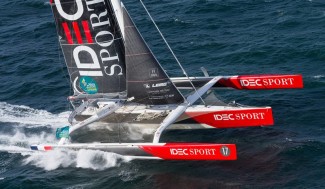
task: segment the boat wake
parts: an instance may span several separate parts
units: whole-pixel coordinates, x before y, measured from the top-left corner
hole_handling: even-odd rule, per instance
[[[12,105],[5,102],[0,102],[0,129],[6,131],[0,134],[0,153],[20,154],[22,157],[22,165],[33,165],[48,171],[68,167],[73,167],[97,170],[102,170],[113,167],[119,166],[124,162],[129,162],[131,159],[117,154],[95,150],[88,150],[82,149],[77,151],[73,150],[56,150],[45,152],[34,151],[30,150],[30,145],[42,143],[43,144],[56,144],[57,140],[53,134],[56,128],[61,127],[67,123],[67,118],[70,112],[64,112],[57,114],[53,114],[44,110],[39,110],[20,105]],[[29,131],[30,129],[39,131],[36,134]]]
[[[55,128],[62,127],[62,125],[64,125],[68,124],[67,118],[68,118],[70,112],[68,111],[57,114],[53,114],[44,110],[39,110],[31,108],[27,106],[21,105],[12,105],[5,102],[0,102],[0,122],[11,123],[17,123],[16,126],[31,127],[37,127],[41,126],[43,127],[45,126]]]
[[[321,79],[325,77],[324,75],[316,75],[312,77],[315,79]]]
[[[47,152],[34,152],[31,154],[27,155],[23,162],[25,164],[31,164],[44,169],[48,171],[57,169],[61,167],[65,168],[66,167],[72,167],[89,169],[98,170],[104,170],[108,168],[120,166],[122,162],[128,162],[132,160],[130,158],[126,158],[117,154],[95,150],[88,150],[82,149],[77,151],[71,150],[55,150]]]

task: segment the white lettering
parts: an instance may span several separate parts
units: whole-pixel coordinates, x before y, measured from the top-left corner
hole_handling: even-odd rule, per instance
[[[168,83],[166,82],[164,83],[160,83],[152,84],[152,86],[153,88],[158,87],[163,87],[167,86]]]
[[[288,78],[290,82],[290,85],[293,85],[294,78]]]
[[[123,75],[123,70],[121,66],[117,64],[113,64],[110,68],[110,73],[107,73],[106,70],[108,67],[109,66],[105,66],[104,69],[105,73],[110,76],[111,76],[115,74],[115,68],[119,68],[120,70],[119,74],[116,75]]]
[[[96,54],[94,50],[87,46],[77,46],[73,51],[73,56],[77,66],[80,69],[90,69],[90,71],[80,71],[80,75],[89,76],[103,76],[102,72],[100,71],[92,71],[92,69],[100,69],[100,66],[99,61]],[[89,54],[90,55],[93,62],[89,63],[81,63],[79,56],[79,52],[80,54],[81,52],[85,52]]]
[[[254,87],[259,86],[257,87],[268,86],[286,86],[293,85],[294,78],[267,78],[263,79],[241,79],[240,82],[241,86],[245,87],[249,86],[250,87]]]
[[[240,80],[241,86],[245,87],[248,86],[262,86],[261,80],[259,79],[252,79],[244,80],[246,79],[242,79]]]
[[[294,78],[277,78],[273,79],[263,79],[263,84],[266,86],[270,86],[274,85],[279,86],[288,86],[293,85]]]
[[[268,86],[269,85],[266,79],[264,79],[263,82],[264,86]]]
[[[287,81],[287,78],[282,78],[282,84],[285,85],[289,85]]]
[[[242,120],[260,120],[265,119],[265,113],[238,113],[234,114],[215,114],[213,115],[215,120],[218,121],[225,121]]]
[[[106,47],[110,46],[113,42],[114,40],[114,36],[111,32],[107,31],[101,31],[97,33],[95,37],[95,39],[98,45],[103,46],[101,47]],[[98,41],[98,37],[103,37],[103,36],[105,37],[106,35],[107,39],[102,41]]]
[[[81,0],[77,0],[75,1],[77,2],[73,3],[77,5],[77,12],[75,14],[71,15],[66,13],[63,9],[61,5],[60,0],[55,0],[55,3],[58,11],[61,16],[66,19],[71,21],[76,20],[78,20],[82,15],[84,11],[83,5]]]
[[[216,149],[199,149],[193,148],[195,149],[190,149],[190,155],[215,155]]]
[[[109,21],[108,17],[104,17],[105,16],[107,15],[107,10],[105,10],[105,12],[100,13],[99,16],[95,14],[94,13],[90,15],[90,21],[93,28],[100,26],[106,25],[110,25],[110,21]],[[105,19],[101,21],[101,19],[103,16],[104,18]],[[95,18],[95,22],[94,20]]]
[[[109,52],[107,51],[109,50],[103,49],[100,51],[100,56],[103,63],[107,61],[110,61],[115,60],[119,61],[119,59],[118,55],[114,56],[111,57]],[[105,58],[104,55],[104,54],[106,54]]]
[[[88,11],[94,11],[94,9],[89,8],[89,5],[91,5],[99,3],[104,3],[105,4],[104,0],[94,0],[90,1],[86,0],[87,8]]]
[[[214,116],[215,120],[235,120],[233,116],[235,115],[232,114],[215,114]]]
[[[189,150],[187,149],[175,149],[171,148],[170,151],[171,155],[189,155],[187,151]]]

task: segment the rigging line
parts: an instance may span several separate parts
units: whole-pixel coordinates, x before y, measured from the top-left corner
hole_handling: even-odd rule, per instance
[[[199,97],[201,101],[202,101],[205,106],[206,106],[206,104],[204,100],[202,98],[198,93],[193,83],[192,82],[192,81],[183,67],[174,53],[172,49],[167,41],[158,27],[155,22],[151,15],[142,1],[143,0],[139,0],[143,7],[147,13],[149,17],[153,23],[159,33],[167,46],[170,51],[175,59],[179,66],[183,72],[183,73],[188,79],[191,85],[195,92]]]

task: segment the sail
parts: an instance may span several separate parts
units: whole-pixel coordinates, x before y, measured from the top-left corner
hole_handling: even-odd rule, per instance
[[[100,0],[50,0],[56,23],[59,39],[75,94],[86,93],[86,94],[105,93],[111,93],[126,91],[126,83],[125,50],[121,30],[111,4],[110,1]]]
[[[185,102],[183,97],[171,81],[156,59],[155,57],[148,47],[145,42],[129,15],[124,6],[123,8],[124,27],[125,45],[125,49],[126,63],[127,94],[129,98],[133,97],[135,102],[151,105],[171,104],[175,104]]]

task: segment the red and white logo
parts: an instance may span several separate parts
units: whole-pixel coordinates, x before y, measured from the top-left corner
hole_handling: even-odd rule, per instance
[[[115,39],[114,32],[102,29],[103,27],[107,28],[112,27],[107,8],[99,9],[97,8],[99,4],[104,6],[107,2],[103,0],[91,1],[86,1],[76,0],[61,2],[61,0],[50,0],[51,4],[53,5],[56,16],[60,16],[57,18],[58,27],[63,29],[64,35],[68,45],[73,45],[72,55],[78,69],[80,76],[103,76],[104,74],[108,76],[119,76],[123,75],[123,69],[121,65],[119,65],[120,60],[117,52],[109,51],[112,47]],[[87,57],[86,62],[82,62],[81,57]],[[98,53],[93,47],[99,48]]]
[[[214,114],[214,116],[215,120],[219,121],[222,120],[226,121],[230,120],[254,120],[265,119],[265,113],[261,112],[260,113],[256,113],[252,112],[254,113],[240,113],[232,114],[234,113],[224,114]]]
[[[251,126],[259,126],[263,125],[264,126],[273,125],[273,120],[272,109],[270,108],[253,108],[249,109],[243,109],[231,110],[217,111],[204,114],[203,114],[199,112],[187,112],[188,115],[193,119],[199,123],[205,124],[218,128],[244,127]]]
[[[170,150],[170,154],[173,155],[189,155],[188,150],[189,149],[177,149],[171,148]]]
[[[154,156],[159,157],[163,159],[184,160],[237,160],[236,146],[233,144],[209,144],[199,143],[195,144],[187,143],[168,143],[163,145],[144,145],[140,147],[144,151]]]
[[[261,79],[257,78],[254,78],[250,79],[241,79],[239,80],[242,87],[252,87],[261,86],[259,87],[266,86],[293,86],[294,82],[294,78],[269,78]]]
[[[189,149],[185,148],[186,149],[180,149],[170,148],[170,154],[173,155],[189,156],[198,155],[202,156],[206,155],[208,156],[212,155],[216,155],[216,149],[214,148],[193,148]],[[224,151],[222,151],[222,153],[225,152],[228,154],[228,152]]]
[[[231,87],[238,89],[252,89],[256,90],[263,89],[273,89],[294,88],[303,88],[303,83],[302,76],[300,75],[245,75],[241,76],[234,76],[227,79],[222,80],[221,83],[222,84],[226,86]]]

